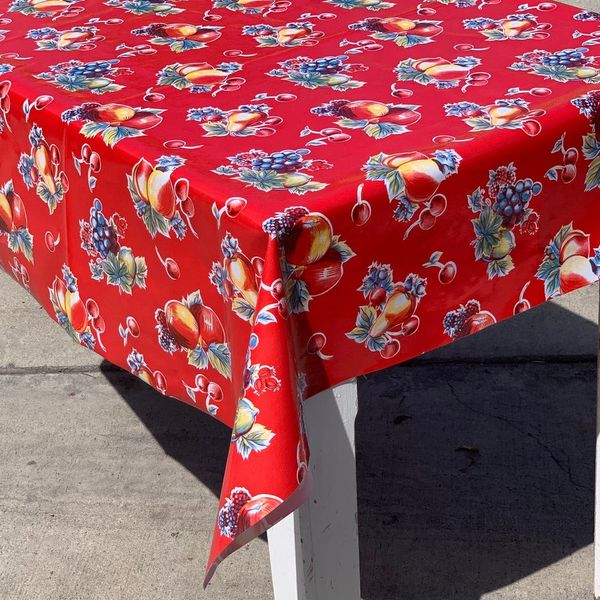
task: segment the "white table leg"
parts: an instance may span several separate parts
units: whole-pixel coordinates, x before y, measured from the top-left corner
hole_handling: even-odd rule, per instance
[[[598,368],[597,370],[598,384],[596,395],[596,493],[594,505],[594,597],[598,600],[600,599],[600,325],[599,325],[598,348]]]
[[[311,455],[310,459],[314,488],[314,492],[310,500],[267,532],[275,600],[360,600],[360,589],[354,423],[358,408],[356,379],[352,379],[307,401],[304,407],[304,415]]]

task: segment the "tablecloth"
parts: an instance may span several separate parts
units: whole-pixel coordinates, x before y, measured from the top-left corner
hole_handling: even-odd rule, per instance
[[[233,430],[207,571],[207,582],[219,561],[297,507],[307,496],[309,450],[302,423],[302,401],[344,380],[393,365],[473,333],[549,299],[596,281],[600,266],[600,15],[553,2],[521,3],[511,0],[206,0],[4,0],[0,17],[0,258],[3,267],[28,289],[74,340],[133,373],[160,391],[209,413]]]

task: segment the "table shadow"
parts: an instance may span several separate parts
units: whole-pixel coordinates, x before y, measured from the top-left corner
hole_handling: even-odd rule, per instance
[[[129,406],[162,448],[166,454],[182,465],[216,496],[220,496],[221,485],[230,443],[230,430],[217,420],[187,404],[164,396],[133,375],[104,361],[101,367],[103,375]]]
[[[547,363],[525,360],[508,363],[458,363],[431,355],[426,361],[409,363],[360,379],[356,429],[362,600],[479,600],[481,595],[511,584],[589,545],[593,539],[593,514],[595,366],[591,356],[572,362]],[[165,398],[130,374],[105,365],[102,372],[165,451],[218,497],[229,444],[229,431],[222,424],[186,404]],[[549,302],[529,314],[541,327],[534,328],[535,335],[553,337],[558,322],[561,330],[588,342],[596,338],[596,325]],[[505,344],[515,319],[485,331],[484,344]],[[470,342],[477,348],[477,335]]]

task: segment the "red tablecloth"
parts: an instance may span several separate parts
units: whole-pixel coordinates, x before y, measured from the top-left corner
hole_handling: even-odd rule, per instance
[[[176,0],[18,0],[4,4],[0,24],[0,126],[0,260],[75,340],[135,374],[163,393],[197,406],[232,427],[232,439],[206,578],[223,557],[296,508],[306,495],[307,446],[301,423],[302,400],[348,378],[396,364],[596,280],[600,264],[600,15],[549,2],[522,4],[514,0],[231,0],[185,2]]]

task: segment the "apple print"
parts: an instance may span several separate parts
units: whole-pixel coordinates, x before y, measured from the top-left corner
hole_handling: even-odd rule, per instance
[[[88,102],[63,112],[62,120],[68,123],[79,121],[85,122],[80,131],[87,137],[93,137],[100,135],[108,146],[112,147],[125,138],[138,136],[145,130],[155,127],[161,123],[163,109],[147,109],[116,103],[101,104],[92,102]]]
[[[268,494],[260,494],[252,497],[250,493],[246,488],[241,487],[237,487],[232,489],[224,504],[219,511],[218,518],[218,527],[221,534],[229,538],[234,538],[242,532],[256,525],[265,518],[283,502],[281,498]]]
[[[445,316],[443,322],[443,326],[446,333],[455,340],[480,331],[487,327],[496,323],[496,319],[493,314],[486,310],[482,310],[479,301],[475,300],[470,300],[465,305],[461,305],[456,309],[448,312]]]
[[[169,300],[164,306],[155,311],[159,344],[164,351],[171,354],[177,351],[182,351],[186,352],[189,364],[200,370],[206,369],[211,366],[226,378],[231,379],[231,357],[229,347],[225,339],[225,333],[221,322],[215,311],[205,305],[198,290],[180,300]]]
[[[241,85],[246,82],[244,78],[230,76],[234,73],[242,69],[242,64],[233,62],[227,63],[221,63],[215,66],[206,62],[194,62],[192,63],[175,63],[164,67],[158,74],[157,85],[170,85],[180,90],[187,89],[192,93],[211,92],[213,96],[222,91],[237,91]]]
[[[182,239],[189,228],[192,234],[197,237],[196,233],[191,224],[191,219],[195,213],[194,203],[189,196],[189,181],[183,177],[173,181],[172,175],[175,170],[184,165],[185,161],[178,156],[161,156],[154,165],[142,157],[134,166],[131,173],[127,175],[129,191],[137,213],[144,223],[150,234],[153,238],[159,233],[167,237],[173,232],[178,239]]]
[[[355,255],[352,250],[334,234],[331,222],[323,214],[309,211],[303,207],[287,207],[283,213],[278,213],[263,223],[263,229],[272,236],[280,240],[286,264],[289,271],[285,284],[287,301],[292,312],[300,312],[308,309],[308,304],[312,298],[325,294],[339,282],[343,275],[343,264]]]
[[[420,44],[424,44],[432,42],[434,38],[443,32],[443,28],[440,21],[434,21],[416,20],[400,17],[370,17],[361,21],[349,25],[349,29],[354,30],[361,30],[370,32],[372,38],[376,40],[390,40],[402,47],[411,47]]]
[[[575,228],[570,224],[562,227],[546,247],[545,256],[535,276],[544,282],[546,298],[551,298],[574,290],[597,281],[600,270],[600,249],[595,249],[591,257],[592,252],[589,234]]]
[[[48,291],[58,322],[75,341],[93,350],[96,342],[90,326],[91,316],[86,308],[86,304],[81,298],[78,290],[77,281],[67,265],[62,267],[62,277],[55,277]]]
[[[393,134],[401,134],[409,131],[408,127],[417,123],[421,118],[421,113],[417,110],[421,107],[417,105],[391,104],[372,100],[355,100],[351,101],[340,99],[336,99],[317,107],[312,108],[311,112],[319,116],[329,116],[340,117],[335,123],[340,126],[351,129],[362,128],[366,134],[377,139],[383,138]]]

